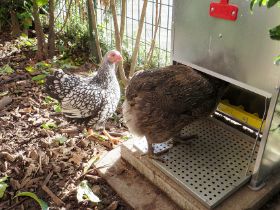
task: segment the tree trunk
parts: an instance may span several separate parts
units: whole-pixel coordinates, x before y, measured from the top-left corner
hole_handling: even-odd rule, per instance
[[[126,12],[126,1],[128,0],[122,0],[122,4],[121,17],[120,33],[120,36],[121,42],[122,44],[124,33],[125,28]]]
[[[11,13],[11,22],[12,26],[11,24],[12,35],[15,36],[20,36],[21,32],[19,23],[17,17],[16,12],[12,10]]]
[[[55,4],[55,0],[49,0],[49,27],[48,44],[48,57],[52,59],[55,54],[55,38],[54,21],[54,16]]]
[[[112,12],[113,19],[115,32],[115,38],[116,48],[121,54],[122,52],[122,47],[120,34],[119,29],[117,18],[116,7],[115,0],[111,0],[111,4],[110,4]],[[125,86],[127,85],[128,81],[127,76],[126,78],[125,72],[123,68],[123,63],[122,60],[119,64],[118,68],[120,75],[122,81]]]
[[[92,16],[90,6],[90,0],[87,0],[87,4],[88,16],[88,22],[89,38],[89,43],[90,53],[91,57],[95,57],[95,55],[97,55],[95,43],[94,37],[92,31],[93,33],[93,25],[92,21],[93,23]]]
[[[146,59],[144,63],[145,66],[149,66],[151,63],[153,55],[156,39],[157,33],[161,19],[161,15],[162,1],[160,0],[160,6],[158,6],[158,0],[156,0],[156,5],[157,5],[156,9],[156,13],[155,22],[156,23],[154,29],[154,35],[152,39],[150,48]]]
[[[141,15],[138,28],[136,39],[134,50],[132,56],[132,60],[129,75],[129,77],[132,77],[135,71],[137,58],[140,45],[140,41],[143,27],[144,21],[146,14],[148,0],[144,0],[143,6],[142,8]]]
[[[94,30],[95,36],[94,35],[95,41],[95,43],[98,56],[99,60],[100,63],[102,60],[102,54],[100,45],[98,32],[97,28],[97,24],[95,10],[93,5],[93,1],[91,0],[89,0],[89,7],[91,15],[91,20],[93,32],[92,30],[90,33],[93,33]]]
[[[43,30],[39,17],[39,10],[38,6],[36,2],[36,0],[33,0],[33,15],[35,27],[37,40],[37,46],[38,48],[36,56],[38,60],[42,60],[46,58],[46,52],[47,54],[46,47],[45,39],[44,35]]]

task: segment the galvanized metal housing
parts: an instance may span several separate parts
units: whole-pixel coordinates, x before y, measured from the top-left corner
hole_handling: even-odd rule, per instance
[[[230,137],[225,133],[215,133],[215,130],[209,130],[210,135],[199,148],[203,145],[211,151],[213,147],[217,147],[216,142],[224,147],[224,152],[213,153],[211,154],[205,153],[205,159],[210,157],[216,161],[210,163],[212,168],[221,168],[217,157],[218,153],[223,155],[221,158],[226,159],[232,154],[236,154],[232,160],[235,163],[247,162],[247,166],[252,168],[252,174],[238,174],[239,179],[235,179],[236,183],[232,184],[228,191],[223,191],[222,196],[212,197],[218,193],[218,188],[205,195],[203,186],[199,185],[201,180],[197,180],[198,186],[188,177],[183,178],[176,172],[185,173],[177,166],[168,169],[168,165],[158,164],[160,168],[180,183],[206,205],[211,208],[216,205],[223,199],[231,193],[238,189],[242,184],[247,183],[251,180],[250,184],[253,189],[258,189],[274,171],[280,168],[280,113],[279,109],[280,105],[278,84],[280,79],[280,68],[274,64],[274,58],[280,53],[280,42],[271,40],[268,33],[269,29],[279,24],[280,15],[278,7],[270,9],[256,7],[252,13],[249,8],[250,1],[234,0],[229,2],[238,7],[238,14],[237,19],[228,17],[224,18],[218,18],[224,15],[230,15],[230,10],[221,15],[211,15],[211,10],[210,5],[212,1],[198,0],[194,1],[190,0],[176,0],[174,6],[173,15],[173,60],[190,66],[198,70],[224,80],[270,99],[270,106],[264,110],[267,114],[265,127],[259,148],[257,141],[255,146],[244,138],[242,139],[235,135]],[[185,153],[184,157],[189,161],[200,160],[202,155],[199,151],[193,152],[186,149],[176,149],[177,152]],[[257,156],[256,161],[248,162],[248,157],[242,156],[243,152],[255,155],[253,151],[256,145]],[[205,180],[212,181],[212,176],[216,177],[216,174],[206,174]],[[195,167],[189,168],[184,167],[184,169],[197,174],[199,170],[193,171]],[[229,171],[222,169],[223,173],[227,176],[233,173],[231,168]],[[177,161],[176,156],[171,152],[169,156],[173,161]],[[238,149],[230,143],[238,144]],[[200,131],[201,128],[197,127],[196,132]],[[220,1],[225,4],[228,1]],[[243,166],[240,164],[241,172]],[[208,146],[208,141],[212,142]],[[215,186],[210,183],[210,187]],[[199,126],[205,126],[203,123]]]

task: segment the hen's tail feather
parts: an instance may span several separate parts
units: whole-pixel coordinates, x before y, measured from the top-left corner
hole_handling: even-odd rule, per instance
[[[48,95],[52,96],[51,97],[56,99],[60,101],[62,100],[64,96],[62,82],[63,84],[63,79],[66,75],[67,76],[61,69],[57,70],[56,70],[53,75],[51,75],[47,76],[46,80],[45,89]]]

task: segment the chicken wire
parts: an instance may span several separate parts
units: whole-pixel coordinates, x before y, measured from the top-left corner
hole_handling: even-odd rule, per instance
[[[157,34],[156,39],[155,51],[154,54],[157,66],[165,66],[171,63],[171,40],[172,12],[173,0],[158,0],[158,7],[161,8],[161,17]],[[123,48],[131,55],[133,51],[140,18],[143,4],[143,0],[127,0],[126,11],[125,28]],[[142,64],[146,58],[151,45],[151,41],[154,35],[155,31],[155,24],[156,8],[157,4],[156,0],[148,0],[146,15],[143,27],[140,44],[140,51],[138,55],[138,64]],[[109,46],[110,48],[114,48],[114,28],[113,21],[111,17],[110,12],[103,7],[99,4],[97,4],[97,21],[99,26],[104,30],[103,35],[105,41]],[[120,25],[121,1],[117,1],[117,6],[118,22]]]
[[[153,64],[157,66],[165,66],[171,64],[171,38],[172,14],[173,0],[154,0],[149,0],[147,4],[147,9],[140,42],[140,49],[137,61],[139,65],[143,64],[147,57],[155,31],[155,27],[156,7],[161,8],[161,16],[156,38],[156,41],[153,59]],[[66,19],[67,19],[67,23],[63,30],[73,30],[73,23],[88,27],[87,8],[87,0],[82,0],[78,1],[74,0],[58,0],[57,3],[56,18],[62,27]],[[125,24],[125,30],[123,44],[123,48],[126,53],[128,53],[128,58],[131,57],[134,47],[143,4],[143,0],[127,0]],[[96,12],[98,28],[101,41],[105,43],[109,49],[115,48],[113,18],[109,8],[105,9],[99,1],[94,0],[94,5]],[[117,0],[116,2],[117,8],[118,22],[120,26],[121,12],[121,1]],[[67,17],[67,11],[69,7],[71,3],[71,15]],[[68,26],[72,24],[72,28]]]

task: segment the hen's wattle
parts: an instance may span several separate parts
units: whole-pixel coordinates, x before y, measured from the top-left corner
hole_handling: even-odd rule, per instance
[[[112,50],[105,55],[102,63],[95,76],[84,78],[80,76],[66,74],[61,70],[54,71],[54,75],[48,76],[46,80],[46,92],[52,97],[61,102],[62,112],[66,117],[83,121],[87,126],[91,126],[97,131],[104,129],[107,120],[116,110],[120,97],[120,87],[116,75],[115,64],[121,60],[122,58],[118,51]]]

